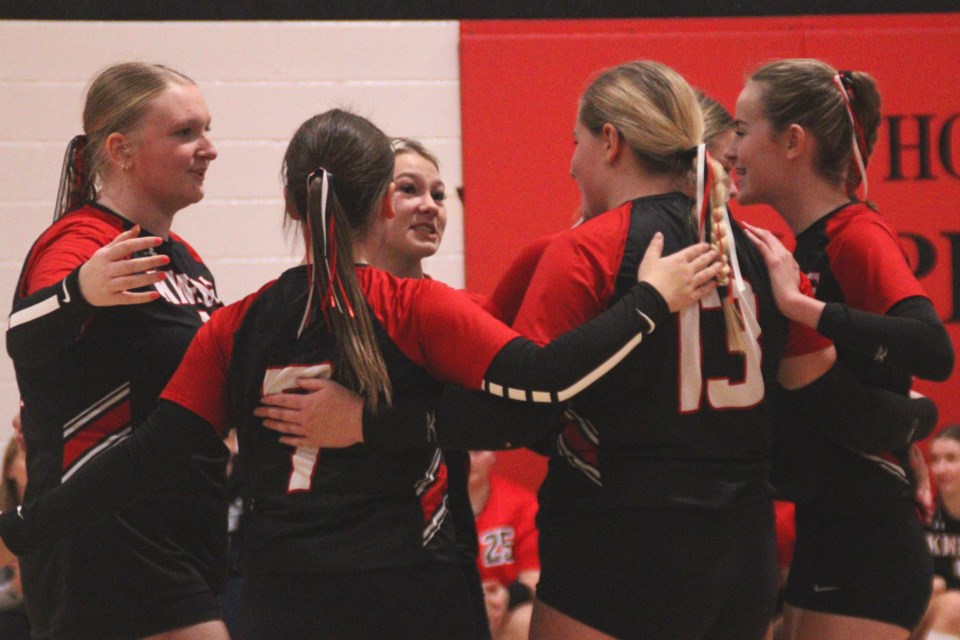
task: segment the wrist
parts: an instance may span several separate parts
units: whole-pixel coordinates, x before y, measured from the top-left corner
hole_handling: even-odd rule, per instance
[[[94,306],[89,302],[87,297],[83,291],[82,280],[83,270],[86,265],[86,262],[75,269],[67,275],[63,282],[63,288],[61,294],[61,303],[65,305],[73,305],[84,309],[93,310]]]
[[[534,596],[533,590],[527,585],[518,580],[513,582],[507,587],[509,598],[507,607],[509,611],[522,604],[532,601]]]
[[[823,302],[798,292],[784,298],[781,311],[787,318],[816,330],[825,305]]]

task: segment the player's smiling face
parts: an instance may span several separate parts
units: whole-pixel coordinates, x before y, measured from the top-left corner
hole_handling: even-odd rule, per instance
[[[782,136],[774,130],[762,106],[762,97],[765,86],[760,83],[749,81],[741,93],[736,104],[735,135],[724,156],[732,167],[738,192],[737,199],[742,204],[770,204],[789,176],[784,175],[783,164],[785,149],[780,140]]]
[[[713,159],[717,160],[723,167],[726,173],[724,180],[724,185],[727,190],[727,196],[729,200],[737,197],[737,187],[733,177],[733,165],[726,157],[726,152],[736,136],[735,130],[731,129],[717,135],[708,146],[707,149]]]
[[[204,194],[205,174],[209,165],[217,156],[217,152],[209,137],[210,115],[202,94],[196,86],[174,84],[153,99],[140,126],[130,134],[128,177],[140,197],[170,215],[187,206],[201,200]]]
[[[960,494],[960,442],[949,437],[943,437],[934,439],[930,448],[930,470],[934,481],[940,493],[947,497],[954,498]]]
[[[404,152],[396,157],[394,175],[395,190],[392,202],[395,216],[386,221],[386,244],[389,249],[412,261],[417,261],[435,254],[440,247],[447,219],[445,186],[439,174],[438,168],[429,160],[414,152]]]

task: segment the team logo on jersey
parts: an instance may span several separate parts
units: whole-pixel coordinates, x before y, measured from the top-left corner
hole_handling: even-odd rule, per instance
[[[166,279],[154,284],[154,287],[167,302],[174,305],[181,305],[198,306],[210,309],[220,305],[213,283],[204,277],[192,278],[186,274],[169,271]]]
[[[932,533],[928,532],[926,536],[930,552],[933,557],[943,557],[956,558],[960,559],[960,534],[950,533]]]

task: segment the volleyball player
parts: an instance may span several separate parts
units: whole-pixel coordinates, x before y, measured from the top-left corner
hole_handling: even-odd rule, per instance
[[[952,345],[940,319],[909,266],[892,228],[866,200],[866,167],[880,124],[880,97],[873,78],[862,72],[839,72],[819,60],[793,59],[765,64],[752,75],[737,102],[737,137],[726,155],[735,166],[741,204],[765,203],[774,207],[797,235],[796,261],[814,284],[817,298],[798,295],[795,286],[796,262],[770,232],[749,229],[771,268],[778,306],[785,315],[818,331],[836,343],[840,360],[865,384],[907,396],[913,375],[941,381],[950,375],[954,360]],[[863,637],[894,640],[906,638],[925,610],[930,594],[932,568],[920,521],[916,516],[904,457],[882,456],[829,442],[815,426],[794,422],[789,428],[801,436],[787,449],[785,461],[805,470],[806,487],[797,504],[797,542],[786,593],[786,623],[790,638]]]

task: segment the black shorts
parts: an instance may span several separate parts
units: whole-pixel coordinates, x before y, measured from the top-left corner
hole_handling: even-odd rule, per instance
[[[456,563],[392,568],[340,575],[296,574],[276,574],[249,576],[244,589],[240,636],[246,640],[444,640],[488,640],[489,632],[485,612],[475,605],[474,588],[465,577],[471,574]]]
[[[135,640],[157,634],[221,618],[220,607],[216,596],[212,592],[206,591],[197,594],[174,597],[167,599],[156,598],[139,606],[132,605],[127,609],[101,617],[82,620],[77,627],[47,636],[47,640]]]
[[[592,627],[619,638],[669,638],[673,640],[758,640],[763,637],[774,610],[776,595],[776,563],[773,509],[770,501],[761,501],[724,510],[693,508],[643,508],[544,526],[540,531],[541,575],[537,596],[548,605]]]
[[[796,544],[786,590],[786,602],[792,606],[809,610],[886,622],[912,630],[922,617],[931,596],[933,567],[923,530],[909,499],[891,500],[887,508],[855,513],[818,504],[796,506]]]

